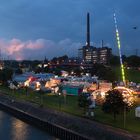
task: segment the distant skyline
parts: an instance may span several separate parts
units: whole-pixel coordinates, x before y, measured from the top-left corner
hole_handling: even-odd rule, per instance
[[[78,56],[78,48],[80,48],[86,44],[86,16],[88,11],[90,13],[91,31],[91,45],[97,47],[101,47],[101,40],[104,40],[104,44],[113,49],[113,53],[118,54],[117,44],[116,43],[114,22],[113,17],[113,13],[116,13],[120,35],[121,45],[123,54],[128,55],[140,54],[140,38],[140,8],[139,10],[140,0],[119,0],[115,1],[111,0],[52,0],[16,0],[10,1],[4,0],[0,0],[0,43],[1,55],[6,58],[19,60],[24,59],[44,59],[46,55],[46,57],[50,59],[51,58],[67,54],[69,56]]]

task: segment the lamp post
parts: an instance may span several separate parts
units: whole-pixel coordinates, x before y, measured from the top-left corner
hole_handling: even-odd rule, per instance
[[[30,84],[30,81],[28,80],[24,82],[25,92],[26,95],[28,95],[28,88]]]
[[[61,111],[61,93],[58,94],[59,98],[59,108]]]
[[[36,83],[36,87],[35,88],[37,89],[35,89],[40,95],[40,107],[43,107],[43,94],[44,94],[42,90],[41,92],[41,84],[38,80]]]
[[[67,94],[66,90],[62,90],[63,95],[64,99],[64,103],[66,106],[67,101],[66,103],[66,98]]]
[[[126,105],[124,103],[124,118],[123,123],[125,129],[126,126]]]
[[[28,94],[28,86],[26,84],[25,89],[26,97]]]
[[[124,101],[123,99],[124,103],[124,114],[123,123],[125,129],[126,126],[126,111],[128,100],[127,96],[124,94],[123,93]]]

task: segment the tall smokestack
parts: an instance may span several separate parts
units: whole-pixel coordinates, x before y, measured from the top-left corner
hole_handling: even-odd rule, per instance
[[[87,15],[87,47],[90,47],[90,16],[88,12]]]
[[[102,45],[102,49],[104,47],[104,43],[102,39],[101,47]]]

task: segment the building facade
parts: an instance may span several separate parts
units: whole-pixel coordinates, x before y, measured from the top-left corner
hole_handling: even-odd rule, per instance
[[[78,50],[79,54],[78,52],[79,56],[78,57],[84,61],[86,63],[91,63],[95,64],[96,63],[105,64],[109,64],[111,55],[112,55],[112,49],[107,47],[105,47],[97,48],[92,46],[88,47],[84,46]]]
[[[99,57],[98,55],[99,59],[99,63],[104,64],[109,64],[111,56],[112,56],[112,49],[107,47],[103,47],[98,49],[99,53]]]

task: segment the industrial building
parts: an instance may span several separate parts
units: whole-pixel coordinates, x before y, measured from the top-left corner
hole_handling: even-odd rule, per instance
[[[112,49],[106,46],[105,47],[102,40],[102,46],[99,48],[95,47],[90,45],[90,16],[88,12],[87,14],[87,38],[86,45],[79,49],[78,52],[78,57],[83,60],[84,63],[88,63],[90,64],[95,63],[108,64],[111,56],[112,54]]]

